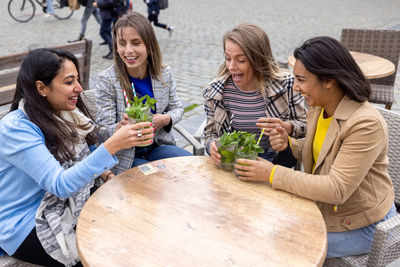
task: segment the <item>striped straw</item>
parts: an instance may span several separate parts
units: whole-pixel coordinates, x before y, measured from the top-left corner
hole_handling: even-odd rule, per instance
[[[265,130],[265,128],[263,128],[259,137],[257,141],[257,144],[258,146],[262,138],[263,134]]]
[[[123,90],[124,97],[126,102],[127,107],[130,107],[130,103],[129,103],[127,95],[125,90]]]
[[[136,93],[133,81],[131,84],[134,97],[136,97]]]

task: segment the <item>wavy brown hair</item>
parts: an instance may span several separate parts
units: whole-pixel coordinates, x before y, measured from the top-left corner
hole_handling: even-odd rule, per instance
[[[284,76],[273,56],[269,39],[265,31],[261,28],[253,24],[245,23],[235,27],[223,36],[223,47],[225,52],[225,44],[227,40],[229,40],[240,46],[243,51],[250,62],[257,80],[257,89],[263,93],[265,88],[268,83],[274,80],[281,80]],[[226,67],[225,61],[220,68],[217,77],[226,77],[229,73],[229,71]]]
[[[161,81],[162,67],[162,56],[156,36],[153,28],[148,19],[138,12],[133,12],[121,17],[115,24],[112,31],[113,41],[113,48],[115,69],[122,88],[125,90],[129,99],[133,101],[133,94],[132,90],[126,90],[131,87],[131,85],[126,67],[123,61],[120,57],[117,51],[117,34],[122,35],[122,27],[134,27],[145,44],[148,56],[147,62],[149,71],[151,77]]]

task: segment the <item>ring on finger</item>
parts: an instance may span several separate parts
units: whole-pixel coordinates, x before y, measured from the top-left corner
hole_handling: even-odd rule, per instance
[[[142,138],[143,140],[143,135],[140,133],[138,133],[137,136],[138,138]]]

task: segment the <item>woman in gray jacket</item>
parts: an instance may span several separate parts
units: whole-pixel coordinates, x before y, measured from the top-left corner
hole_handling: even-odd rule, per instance
[[[154,31],[150,23],[144,16],[137,12],[133,12],[120,18],[116,23],[113,30],[113,42],[114,64],[99,75],[96,87],[96,102],[98,110],[97,122],[103,126],[100,135],[101,140],[113,134],[119,122],[125,124],[129,123],[125,110],[127,103],[125,96],[132,101],[135,93],[138,97],[147,95],[157,100],[152,122],[155,129],[154,143],[147,147],[139,147],[123,150],[116,154],[119,163],[113,170],[116,174],[135,166],[159,159],[180,156],[187,156],[192,154],[176,146],[175,141],[171,132],[172,125],[180,121],[183,114],[183,108],[176,91],[176,85],[171,73],[170,68],[162,65],[162,57]],[[134,84],[135,92],[131,89]]]

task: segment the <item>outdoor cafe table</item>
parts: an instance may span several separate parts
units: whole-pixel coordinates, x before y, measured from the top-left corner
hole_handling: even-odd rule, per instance
[[[317,266],[321,266],[325,258],[327,242],[326,228],[322,215],[314,202],[272,188],[263,182],[245,182],[237,179],[233,173],[224,171],[217,167],[208,156],[192,156],[160,160],[144,166],[146,172],[156,172],[146,175],[137,167],[125,171],[99,188],[90,198],[80,214],[76,231],[78,252],[84,266]]]
[[[394,64],[390,61],[384,58],[366,53],[350,51],[351,54],[362,71],[367,78],[370,79],[380,78],[389,76],[395,72],[395,68]],[[292,54],[288,58],[288,62],[291,67],[293,67],[296,60]]]

